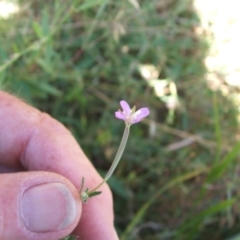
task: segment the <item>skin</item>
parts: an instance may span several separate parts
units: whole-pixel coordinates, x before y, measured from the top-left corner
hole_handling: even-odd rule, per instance
[[[85,177],[85,187],[92,189],[103,180],[102,179],[85,155],[69,131],[60,123],[45,113],[43,113],[11,95],[0,90],[0,195],[0,239],[23,239],[40,240],[59,239],[71,233],[78,235],[80,240],[113,240],[117,239],[113,224],[113,209],[112,196],[108,186],[105,183],[101,188],[102,194],[90,199],[87,204],[82,204],[79,197],[79,190],[81,186],[82,177]],[[19,200],[23,191],[27,187],[50,182],[59,182],[66,185],[74,197],[77,204],[77,215],[73,223],[65,229],[41,233],[33,233],[27,230],[23,225],[19,216]]]

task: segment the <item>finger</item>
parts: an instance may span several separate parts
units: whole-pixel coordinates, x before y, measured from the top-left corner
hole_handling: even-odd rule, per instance
[[[0,96],[0,139],[6,139],[0,143],[0,162],[9,167],[19,168],[23,167],[28,170],[39,170],[55,172],[67,177],[74,185],[79,190],[83,176],[85,180],[85,187],[92,189],[103,180],[93,167],[67,129],[61,124],[47,115],[29,106],[25,103],[1,91]],[[115,231],[113,225],[113,219],[112,196],[106,183],[101,189],[103,193],[95,199],[90,199],[88,204],[84,208],[80,226],[76,232],[85,236],[92,235],[90,230],[81,226],[87,223],[95,227],[95,232],[103,235],[98,240],[112,239],[108,236],[115,236]],[[99,224],[103,217],[108,220],[104,226]],[[90,209],[94,209],[94,215],[89,215]],[[104,208],[106,213],[98,215]]]
[[[54,173],[40,172],[27,172],[23,173],[0,174],[0,181],[0,239],[39,240],[60,239],[72,232],[72,231],[76,226],[80,218],[81,210],[81,203],[79,199],[79,195],[76,189],[70,181],[63,177]]]
[[[82,216],[80,220],[80,223],[75,230],[74,234],[78,235],[81,240],[118,240],[118,238],[113,225],[113,214],[109,213],[109,208],[112,208],[112,201],[107,197],[107,193],[103,195],[98,196],[89,199],[88,203],[82,205],[83,209]]]
[[[94,186],[101,181],[101,178],[83,153],[75,140],[67,129],[60,123],[47,114],[43,113],[12,96],[4,92],[0,92],[0,139],[3,139],[0,142],[0,164],[6,167],[14,169],[39,170],[46,170],[59,173],[72,181],[75,186],[79,189],[81,184],[81,178],[85,176],[86,184],[90,187]]]

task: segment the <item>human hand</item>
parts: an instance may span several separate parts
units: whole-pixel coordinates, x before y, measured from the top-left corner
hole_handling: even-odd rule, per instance
[[[102,179],[91,164],[78,145],[68,130],[60,123],[52,118],[47,114],[43,113],[20,100],[4,92],[0,91],[0,207],[0,239],[37,240],[57,240],[71,233],[79,236],[81,240],[118,240],[113,224],[113,208],[111,192],[106,184],[101,187],[102,194],[90,199],[87,204],[82,205],[78,192],[81,186],[83,176],[85,180],[85,186],[91,189],[97,185]]]

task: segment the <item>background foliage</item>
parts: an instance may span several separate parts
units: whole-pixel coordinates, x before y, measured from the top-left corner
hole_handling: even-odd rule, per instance
[[[207,70],[203,63],[211,43],[204,33],[198,34],[200,22],[190,0],[177,1],[171,0],[129,0],[117,1],[109,0],[35,1],[19,0],[20,12],[7,19],[0,19],[0,80],[1,88],[23,98],[41,110],[47,112],[67,126],[75,136],[81,146],[100,173],[104,175],[108,169],[116,151],[124,128],[123,123],[114,119],[114,111],[119,108],[119,100],[124,99],[136,107],[148,106],[151,110],[151,116],[141,124],[133,126],[129,142],[120,165],[109,183],[114,194],[116,228],[122,240],[169,239],[230,239],[240,231],[238,224],[239,214],[239,154],[237,108],[229,99],[220,92],[211,90],[206,81]]]

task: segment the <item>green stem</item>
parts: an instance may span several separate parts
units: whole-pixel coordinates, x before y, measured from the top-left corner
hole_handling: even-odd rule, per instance
[[[126,125],[121,142],[119,148],[111,166],[102,182],[89,192],[88,195],[89,195],[94,192],[99,188],[105,183],[106,183],[111,176],[114,171],[116,168],[120,160],[125,148],[128,138],[130,130],[130,125]]]

